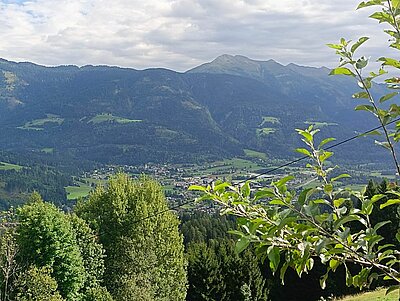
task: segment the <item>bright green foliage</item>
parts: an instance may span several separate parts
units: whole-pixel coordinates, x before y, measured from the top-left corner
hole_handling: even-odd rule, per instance
[[[62,301],[63,299],[57,290],[57,281],[51,276],[52,272],[50,268],[43,267],[39,268],[32,266],[19,276],[16,282],[15,296],[13,300],[16,301]]]
[[[339,44],[328,44],[329,47],[335,50],[340,57],[339,66],[332,71],[330,75],[348,75],[356,78],[361,91],[352,96],[356,99],[364,99],[368,102],[356,106],[356,110],[362,110],[372,113],[379,121],[382,127],[382,131],[376,131],[369,133],[372,135],[379,135],[384,134],[384,141],[376,141],[376,144],[385,148],[391,152],[398,174],[400,174],[400,166],[398,161],[393,143],[400,141],[400,123],[397,123],[397,132],[392,135],[386,127],[391,123],[396,122],[400,115],[400,108],[396,103],[392,103],[389,107],[380,105],[383,103],[397,98],[398,92],[394,91],[381,96],[378,102],[370,91],[376,78],[381,77],[388,74],[387,68],[400,69],[400,62],[396,59],[386,57],[382,57],[377,60],[382,63],[379,72],[371,72],[366,76],[362,75],[369,63],[369,59],[364,56],[357,57],[356,53],[360,47],[370,39],[367,37],[363,37],[353,43],[342,38]],[[370,0],[359,3],[358,9],[372,6],[376,6],[380,9],[376,11],[369,17],[390,26],[390,28],[384,32],[390,36],[389,46],[400,51],[400,9],[398,0]],[[400,80],[397,76],[384,79],[388,88],[396,90],[400,89]]]
[[[19,224],[16,229],[16,237],[19,250],[20,262],[29,265],[33,265],[39,268],[44,267],[48,267],[52,269],[51,275],[57,283],[61,296],[67,300],[79,300],[79,292],[83,287],[85,279],[85,273],[83,261],[77,244],[72,226],[65,214],[51,204],[43,202],[37,194],[33,194],[31,202],[18,209],[17,216]]]
[[[337,180],[349,176],[344,174],[335,177],[331,175],[335,168],[325,168],[326,160],[333,154],[321,148],[332,139],[322,141],[317,148],[314,143],[314,135],[318,132],[311,127],[305,130],[298,130],[308,148],[297,150],[306,155],[315,163],[306,165],[320,178],[322,184],[314,188],[304,190],[299,194],[289,190],[288,184],[294,177],[289,176],[271,183],[271,187],[261,189],[252,194],[249,181],[240,188],[227,183],[220,183],[207,187],[192,187],[205,193],[202,199],[211,199],[224,207],[224,213],[232,214],[241,217],[237,220],[242,230],[233,232],[240,237],[236,244],[236,250],[242,253],[251,243],[255,245],[257,254],[263,259],[268,258],[271,270],[275,273],[279,271],[283,283],[287,268],[292,267],[300,276],[314,268],[314,258],[318,257],[327,267],[327,272],[321,279],[321,286],[324,287],[330,272],[334,272],[341,265],[346,268],[346,284],[361,288],[367,286],[375,279],[382,278],[400,283],[398,250],[391,245],[379,244],[384,239],[380,234],[381,229],[387,225],[387,220],[372,225],[371,218],[372,212],[384,206],[394,206],[395,202],[388,200],[377,208],[376,203],[386,196],[381,194],[368,197],[364,192],[358,193],[335,188]],[[347,266],[348,262],[356,263],[362,267],[358,274],[352,275]],[[355,197],[359,200],[360,208],[351,205]],[[389,194],[398,197],[399,193],[392,189]],[[354,232],[354,223],[358,225]]]
[[[71,224],[76,237],[76,242],[83,260],[85,271],[85,282],[83,290],[84,295],[88,294],[93,295],[96,291],[98,295],[102,291],[106,292],[106,289],[100,287],[102,283],[103,276],[105,268],[104,263],[105,252],[102,246],[99,242],[93,230],[89,227],[85,221],[74,214],[67,216]]]
[[[113,301],[113,299],[111,295],[107,290],[107,289],[102,287],[96,286],[98,287],[89,288],[86,292],[84,298],[83,296],[83,301]]]
[[[183,239],[178,230],[179,221],[168,209],[161,187],[155,182],[145,178],[135,181],[125,175],[121,174],[109,181],[107,188],[99,188],[92,194],[87,202],[79,204],[76,209],[77,214],[87,221],[98,232],[99,238],[106,251],[105,266],[105,284],[116,300],[132,300],[143,299],[147,295],[150,300],[184,300],[186,295],[186,280],[185,261],[183,251]],[[160,212],[166,213],[154,215]]]

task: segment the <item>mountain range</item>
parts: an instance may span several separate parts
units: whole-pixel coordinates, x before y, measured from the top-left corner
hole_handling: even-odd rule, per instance
[[[245,148],[263,152],[270,156],[283,158],[294,155],[293,149],[302,145],[295,128],[304,128],[312,124],[321,129],[324,137],[346,138],[376,125],[376,121],[367,114],[353,111],[358,102],[350,96],[358,90],[356,82],[349,78],[329,75],[330,69],[299,66],[294,64],[284,65],[272,60],[258,61],[242,56],[222,55],[214,60],[183,73],[165,69],[152,69],[142,70],[105,66],[71,66],[45,67],[26,62],[18,63],[0,59],[0,149],[11,152],[70,159],[76,162],[97,162],[107,164],[135,164],[147,162],[198,162],[242,155]],[[339,153],[339,157],[346,159],[360,159],[358,154],[371,142],[361,138],[359,143],[346,146]],[[368,162],[382,153],[377,149],[362,157]],[[384,88],[377,84],[373,93],[384,93]]]

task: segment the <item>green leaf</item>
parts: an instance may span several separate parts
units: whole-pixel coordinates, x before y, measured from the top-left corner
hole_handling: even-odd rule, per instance
[[[352,177],[348,174],[342,174],[338,176],[331,179],[331,182],[334,182],[340,179],[345,178],[350,178]]]
[[[241,192],[244,197],[246,197],[250,196],[251,189],[250,188],[250,182],[248,181],[246,181],[244,185],[241,188]]]
[[[382,103],[388,100],[389,100],[394,97],[398,95],[398,92],[395,92],[388,94],[380,98],[380,103]]]
[[[337,208],[338,208],[347,200],[343,198],[338,198],[340,199],[335,199],[333,202],[334,206]]]
[[[379,23],[383,23],[385,22],[390,23],[392,20],[392,18],[390,14],[382,11],[383,12],[376,12],[370,15],[369,17],[373,19],[375,19],[379,21]]]
[[[319,160],[322,162],[326,161],[328,159],[333,155],[333,152],[329,152],[325,151],[319,156]]]
[[[268,248],[268,258],[270,262],[270,267],[273,273],[274,273],[277,271],[280,261],[280,253],[279,248],[275,247],[276,246],[272,246]]]
[[[388,150],[391,150],[390,146],[388,142],[385,142],[375,141],[375,144],[383,147]]]
[[[350,271],[349,270],[345,264],[346,276],[346,286],[350,287],[353,283],[353,278]]]
[[[400,204],[400,199],[391,199],[393,200],[389,200],[385,203],[380,205],[380,209],[383,209],[387,207],[392,205],[396,205]]]
[[[305,204],[305,203],[308,199],[308,198],[317,190],[313,188],[309,188],[304,190],[300,193],[298,200],[298,202],[301,206]]]
[[[356,42],[355,42],[351,48],[351,52],[353,53],[364,43],[370,39],[367,37],[362,37]]]
[[[275,193],[270,189],[264,189],[257,191],[255,195],[255,200],[263,199],[264,198],[269,198],[276,197]]]
[[[334,138],[327,138],[325,139],[319,144],[318,148],[320,149],[328,143],[337,140]]]
[[[324,191],[326,194],[330,194],[333,190],[333,185],[331,184],[328,184],[324,185]]]
[[[285,204],[282,200],[278,199],[275,199],[271,201],[270,200],[269,204],[274,205],[285,205]]]
[[[359,9],[371,6],[378,5],[382,5],[384,1],[380,0],[372,0],[370,1],[364,1],[359,4],[357,8],[358,9]]]
[[[398,9],[400,5],[400,0],[391,0],[392,6],[394,9]]]
[[[349,69],[344,67],[341,67],[333,69],[330,73],[330,75],[342,75],[351,76],[355,77],[356,75]]]
[[[363,91],[361,92],[359,92],[352,95],[353,98],[358,99],[369,99],[369,94],[367,92]]]
[[[340,262],[334,259],[331,259],[329,263],[329,267],[331,268],[334,273],[335,271],[340,264]]]
[[[307,156],[312,157],[311,153],[306,149],[304,148],[298,148],[297,147],[296,152],[303,154]]]
[[[222,191],[226,188],[230,186],[230,184],[228,183],[222,183],[220,184],[219,184],[214,187],[214,191]]]
[[[236,230],[229,230],[228,233],[234,235],[238,235],[236,236],[243,237],[244,235],[244,233]]]
[[[294,179],[294,176],[289,176],[285,177],[279,180],[278,182],[274,183],[275,186],[279,188],[280,187],[284,185],[288,182]]]
[[[400,241],[400,230],[399,230],[396,235],[396,239],[397,239],[399,243]]]
[[[325,289],[326,285],[326,280],[328,279],[329,275],[330,268],[329,268],[326,274],[323,275],[320,280],[320,285],[322,289]]]
[[[207,190],[206,187],[195,185],[191,185],[188,189],[188,190],[193,191],[201,191],[205,192]]]
[[[334,228],[337,229],[342,225],[349,222],[354,221],[359,221],[361,218],[359,216],[352,214],[354,215],[348,215],[344,217],[338,219],[334,224]]]
[[[378,136],[382,135],[381,131],[377,130],[373,130],[375,131],[371,131],[367,133],[360,135],[358,136],[360,137],[371,136],[376,135]]]
[[[375,113],[375,110],[373,106],[371,105],[358,105],[355,109],[356,111],[365,110],[363,111],[368,111],[374,113]]]
[[[375,195],[371,198],[371,202],[374,203],[380,200],[381,200],[381,199],[386,197],[386,195],[382,194],[376,194],[378,195]]]
[[[368,59],[364,57],[363,57],[359,59],[358,59],[355,66],[356,66],[356,68],[360,70],[364,68],[368,65]]]
[[[238,254],[242,252],[249,246],[250,242],[250,241],[247,236],[242,236],[236,243],[235,250]]]
[[[302,130],[300,129],[296,129],[297,132],[306,139],[306,141],[310,142],[314,139],[313,138],[312,134],[307,131]]]
[[[316,204],[321,204],[328,205],[330,204],[328,200],[322,199],[316,199],[318,200],[314,200],[313,203]]]
[[[282,284],[283,286],[284,284],[284,280],[285,274],[287,270],[287,269],[289,266],[289,262],[285,262],[282,267],[280,271],[280,277]]]
[[[333,49],[338,50],[340,50],[344,47],[340,44],[326,44],[327,46]]]
[[[395,59],[383,57],[382,57],[377,60],[383,62],[383,65],[391,66],[395,68],[400,68],[400,61],[399,61]]]

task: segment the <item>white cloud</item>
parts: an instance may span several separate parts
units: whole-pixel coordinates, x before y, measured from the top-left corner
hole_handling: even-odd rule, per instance
[[[367,55],[378,56],[389,51],[379,46],[387,40],[374,21],[367,18],[368,11],[354,11],[358,1],[348,0],[184,0],[50,0],[10,1],[0,0],[0,57],[20,61],[30,61],[47,65],[72,64],[82,65],[89,64],[109,64],[136,68],[165,67],[181,71],[210,60],[223,53],[240,54],[259,59],[274,59],[283,63],[296,62],[294,63],[318,66],[323,65],[333,66],[336,60],[335,55],[323,44],[336,41],[342,36],[356,38],[363,35],[371,35],[374,39],[365,50]]]

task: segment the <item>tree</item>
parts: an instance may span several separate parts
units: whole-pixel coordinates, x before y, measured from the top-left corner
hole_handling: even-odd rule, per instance
[[[245,300],[246,296],[250,296],[252,300],[266,300],[268,293],[266,282],[261,271],[260,263],[253,252],[249,250],[240,255],[235,254],[233,236],[228,233],[228,231],[235,228],[235,221],[224,216],[196,213],[182,217],[184,221],[181,228],[185,238],[188,260],[188,279],[189,284],[187,300]]]
[[[87,289],[83,298],[83,301],[113,301],[113,299],[111,295],[107,290],[106,288],[99,286],[95,286],[97,287],[92,287]]]
[[[105,252],[103,247],[99,242],[93,230],[89,227],[85,221],[74,214],[67,215],[69,221],[75,234],[76,239],[76,243],[79,249],[82,258],[85,271],[85,280],[83,288],[81,290],[84,296],[84,300],[96,300],[98,299],[93,299],[95,295],[101,295],[107,300],[109,294],[106,289],[101,287],[102,285],[105,267],[104,264]]]
[[[348,177],[348,174],[331,175],[335,168],[326,168],[325,163],[334,153],[325,150],[323,146],[335,139],[329,138],[324,140],[316,147],[314,137],[319,132],[311,127],[305,130],[297,130],[307,147],[298,149],[298,152],[309,157],[314,163],[306,165],[320,178],[321,184],[313,188],[305,189],[299,194],[289,190],[288,183],[294,178],[290,176],[271,183],[270,187],[251,193],[251,183],[247,182],[240,188],[229,183],[217,183],[208,187],[191,187],[204,193],[203,199],[211,199],[224,207],[224,212],[242,217],[239,221],[242,229],[235,233],[240,237],[235,248],[240,252],[253,243],[259,256],[264,259],[268,258],[272,271],[280,271],[282,282],[288,267],[294,268],[300,277],[314,267],[314,258],[319,257],[322,263],[327,264],[327,272],[321,279],[321,286],[324,287],[331,271],[336,271],[339,266],[344,266],[346,273],[346,284],[361,288],[380,278],[391,281],[396,284],[389,291],[400,288],[400,272],[398,268],[400,253],[393,244],[382,244],[384,239],[380,230],[391,222],[386,219],[375,224],[371,213],[377,210],[400,205],[400,194],[394,186],[383,194],[368,195],[364,192],[344,191],[336,187],[337,180]],[[377,72],[372,72],[366,77],[362,74],[370,61],[365,57],[356,58],[355,54],[359,47],[367,41],[366,36],[353,43],[342,38],[339,44],[328,44],[340,57],[340,66],[331,71],[331,75],[344,75],[357,78],[361,91],[352,96],[357,99],[367,99],[368,103],[357,106],[356,110],[370,111],[380,122],[382,131],[373,131],[368,134],[383,134],[385,140],[375,142],[390,151],[398,175],[400,175],[400,165],[398,161],[394,144],[400,140],[400,123],[397,123],[397,133],[392,133],[387,129],[388,125],[397,122],[400,115],[400,107],[394,103],[387,109],[379,105],[394,98],[399,92],[393,92],[382,96],[377,102],[371,91],[374,79],[387,74],[386,67],[400,68],[400,61],[390,58],[378,58],[383,67]],[[391,37],[389,46],[400,51],[400,0],[371,0],[361,2],[358,8],[377,6],[381,9],[369,16],[392,27],[385,32]],[[399,77],[389,77],[385,81],[390,89],[400,89],[400,81]],[[354,274],[348,267],[349,262],[357,265],[361,268]],[[396,240],[400,243],[400,229],[397,228]],[[359,208],[354,203],[355,198]]]
[[[187,300],[192,301],[211,300],[226,301],[233,300],[244,301],[248,298],[253,301],[267,300],[268,292],[265,280],[262,275],[257,257],[249,250],[240,255],[236,254],[234,248],[234,243],[229,239],[220,239],[218,240],[210,240],[207,244],[202,242],[189,244],[188,251],[188,261],[189,259],[188,271],[189,287]]]
[[[206,243],[202,242],[203,243],[193,243],[189,245],[187,253],[188,253],[188,278],[189,284],[187,301],[191,301],[226,300],[226,285],[222,277],[220,263],[213,248],[208,247]]]
[[[400,284],[400,272],[396,268],[399,252],[391,245],[380,245],[379,243],[383,238],[379,230],[390,222],[388,220],[373,225],[370,218],[377,202],[386,196],[381,194],[375,195],[371,198],[366,197],[364,192],[358,193],[335,188],[338,180],[350,176],[346,174],[332,176],[333,168],[325,168],[326,160],[334,154],[323,149],[324,145],[333,139],[325,139],[315,147],[314,136],[319,132],[311,126],[305,130],[298,130],[308,148],[302,148],[297,151],[310,157],[315,163],[306,165],[321,179],[321,184],[313,188],[304,189],[300,194],[288,189],[288,183],[295,177],[289,176],[271,183],[271,187],[261,189],[252,194],[250,181],[246,183],[240,188],[228,183],[219,183],[206,187],[195,186],[190,189],[204,191],[203,199],[211,199],[224,207],[224,212],[238,216],[241,230],[234,233],[240,237],[236,245],[237,252],[241,252],[253,243],[259,256],[264,260],[268,258],[271,270],[276,273],[279,269],[282,283],[288,266],[294,268],[299,276],[311,270],[314,265],[314,258],[319,257],[323,263],[327,265],[327,272],[321,279],[321,286],[324,287],[331,271],[335,272],[340,265],[346,269],[346,284],[362,288],[381,276]],[[348,266],[349,262],[358,264],[362,268],[354,276]],[[381,209],[397,203],[388,200],[380,205]],[[358,222],[361,230],[354,231],[351,226],[351,222]],[[361,205],[359,210],[353,203],[354,196]],[[397,191],[391,191],[391,194],[398,195]]]
[[[51,269],[51,277],[56,281],[58,289],[62,297],[68,300],[79,300],[80,296],[80,290],[83,288],[85,279],[85,270],[83,262],[71,224],[65,214],[51,204],[43,202],[38,194],[34,194],[30,202],[17,210],[17,218],[18,224],[16,228],[16,241],[19,248],[19,262],[26,264],[27,267],[34,266],[39,269],[45,267]]]
[[[57,290],[57,282],[51,275],[52,272],[50,268],[43,267],[39,268],[32,266],[22,273],[18,278],[16,282],[16,287],[14,292],[15,296],[13,300],[18,301],[62,301],[63,299]]]
[[[389,223],[382,230],[382,235],[384,239],[382,242],[384,244],[391,244],[395,245],[399,250],[400,246],[400,242],[396,238],[396,234],[400,226],[400,207],[396,206],[388,206],[382,209],[373,211],[370,217],[371,223],[376,224],[380,222],[389,221]],[[389,193],[392,190],[396,190],[394,191],[399,192],[399,187],[392,185],[385,180],[378,184],[372,181],[369,182],[366,188],[365,195],[367,198],[371,198],[375,195],[381,194],[386,196],[381,199],[375,204],[378,206],[385,204],[388,200],[397,198],[397,196]]]
[[[186,265],[184,255],[183,238],[178,229],[179,221],[174,214],[169,211],[161,187],[155,182],[145,177],[134,181],[124,174],[120,174],[110,180],[106,188],[99,188],[90,196],[88,201],[79,203],[76,208],[76,214],[86,220],[97,233],[106,253],[105,264],[105,284],[116,300],[135,300],[139,298],[144,299],[144,291],[150,300],[184,300],[186,295]]]
[[[10,300],[10,295],[13,290],[13,282],[16,276],[19,269],[19,265],[17,261],[18,247],[15,240],[14,232],[13,228],[3,230],[0,239],[0,273],[1,285],[0,300],[6,301]]]

